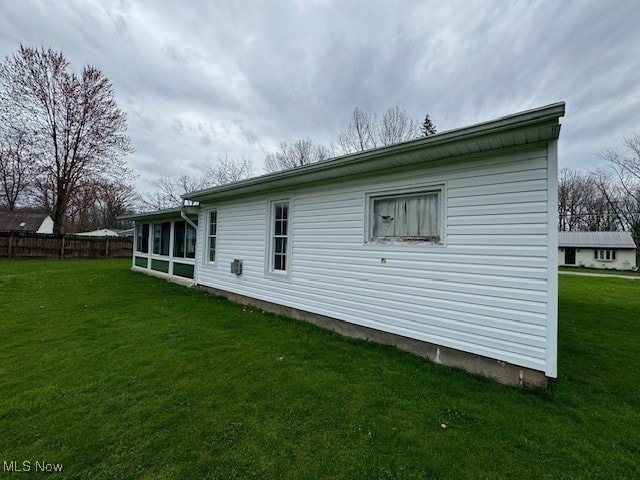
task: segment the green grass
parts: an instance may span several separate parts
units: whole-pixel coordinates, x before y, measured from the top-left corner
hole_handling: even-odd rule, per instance
[[[239,478],[273,479],[323,478],[424,479],[435,478],[640,478],[640,283],[620,279],[562,276],[560,282],[559,376],[546,391],[525,391],[441,366],[385,346],[344,338],[304,323],[269,314],[129,271],[130,261],[110,260],[0,261],[0,478],[5,461],[31,462],[33,476],[36,461],[63,464],[63,474],[46,474],[47,478]]]

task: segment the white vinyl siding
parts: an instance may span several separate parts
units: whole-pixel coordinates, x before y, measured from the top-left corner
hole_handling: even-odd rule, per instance
[[[226,263],[242,258],[244,271],[240,278],[227,270],[198,265],[198,283],[360,325],[544,371],[547,367],[547,346],[549,297],[555,295],[548,281],[549,203],[546,146],[472,158],[438,162],[422,167],[297,188],[289,195],[288,283],[272,281],[266,273],[272,251],[264,246],[272,234],[271,204],[276,198],[259,195],[220,202],[218,212],[220,220],[218,256]],[[426,192],[439,191],[439,234],[443,245],[369,242],[371,199],[381,197]],[[554,375],[555,364],[547,371]]]

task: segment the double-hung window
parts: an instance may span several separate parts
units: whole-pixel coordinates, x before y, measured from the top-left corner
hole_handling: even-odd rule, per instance
[[[269,252],[270,258],[269,271],[276,273],[287,273],[290,265],[289,250],[289,201],[275,201],[271,203],[271,229]]]
[[[217,210],[209,210],[208,213],[207,223],[208,227],[207,232],[207,261],[211,263],[216,263],[217,232]]]
[[[369,241],[379,243],[424,243],[439,244],[442,240],[442,188],[423,191],[389,195],[371,196],[369,208]]]

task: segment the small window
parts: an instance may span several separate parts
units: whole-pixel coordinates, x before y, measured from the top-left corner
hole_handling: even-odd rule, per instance
[[[615,250],[594,250],[594,258],[595,260],[606,261],[615,261],[616,259],[616,255],[617,251]]]
[[[143,253],[148,253],[149,243],[149,223],[144,223],[142,224],[136,224],[136,251]]]
[[[207,261],[213,263],[216,261],[217,234],[217,210],[211,210],[208,214],[208,222],[207,245]]]
[[[270,270],[276,272],[287,272],[288,268],[288,236],[289,202],[279,202],[272,203],[272,224],[271,247],[271,261]]]
[[[163,222],[162,224],[153,224],[153,231],[154,235],[153,240],[153,253],[156,254],[167,256],[169,255],[169,249],[171,226],[171,222]]]
[[[196,230],[189,224],[185,221],[179,221],[174,223],[174,257],[187,258],[195,258],[195,244]]]
[[[369,241],[381,243],[441,243],[441,217],[440,213],[441,207],[441,190],[423,192],[389,196],[372,197],[370,209],[371,215]]]

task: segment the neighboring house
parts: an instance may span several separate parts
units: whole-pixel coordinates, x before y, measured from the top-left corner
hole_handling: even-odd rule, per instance
[[[606,269],[629,270],[636,270],[636,246],[630,232],[559,232],[559,266],[575,266]]]
[[[97,229],[99,230],[95,230],[86,232],[80,232],[75,234],[75,235],[82,236],[99,236],[101,237],[106,236],[110,236],[115,237],[119,236],[119,232],[117,230],[107,229]]]
[[[54,222],[48,214],[44,213],[13,211],[2,211],[0,214],[0,231],[32,232],[33,233],[52,234]]]
[[[136,234],[133,269],[198,286],[240,302],[282,313],[349,335],[394,345],[447,365],[456,366],[509,383],[545,385],[548,377],[557,377],[557,141],[565,103],[559,103],[472,126],[200,191],[183,196],[200,206],[125,216],[136,223]]]
[[[134,229],[126,229],[122,230],[112,229],[107,229],[106,228],[92,231],[76,233],[75,235],[83,236],[116,237],[134,237]]]
[[[123,237],[133,237],[135,234],[135,232],[133,228],[128,228],[130,229],[116,230],[118,236]]]

